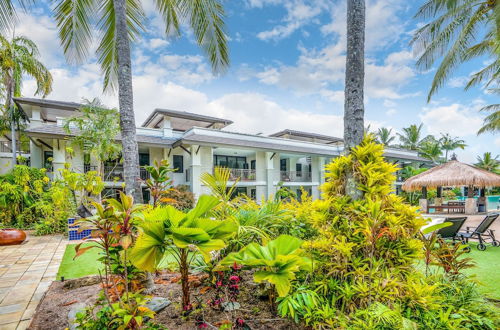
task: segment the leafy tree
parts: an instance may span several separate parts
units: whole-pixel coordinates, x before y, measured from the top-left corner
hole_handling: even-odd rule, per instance
[[[120,144],[116,142],[116,138],[120,131],[119,124],[119,115],[117,109],[108,109],[97,98],[91,101],[86,100],[85,104],[79,109],[82,114],[68,119],[64,124],[64,128],[67,133],[72,135],[71,140],[72,144],[79,147],[83,152],[96,158],[99,162],[97,173],[103,173],[103,163],[109,160],[113,160],[120,156],[122,149]],[[75,127],[80,134],[71,134]]]
[[[171,206],[161,206],[144,213],[145,220],[139,224],[141,232],[131,252],[131,259],[134,265],[143,270],[151,272],[155,271],[164,254],[168,252],[173,255],[178,264],[181,275],[181,281],[183,297],[182,302],[184,310],[191,310],[188,276],[189,276],[189,267],[196,253],[200,253],[207,263],[211,258],[210,252],[222,249],[226,246],[225,240],[233,235],[237,230],[237,224],[231,220],[214,220],[209,218],[209,214],[220,202],[216,197],[204,195],[199,198],[197,206],[187,213],[182,212]]]
[[[459,137],[455,137],[449,136],[451,135],[447,133],[445,134],[441,134],[441,137],[439,141],[441,148],[441,149],[445,151],[445,162],[448,161],[448,153],[451,151],[458,149],[462,149],[462,150],[467,146],[464,140],[457,138]]]
[[[468,88],[485,80],[488,84],[497,81],[500,70],[500,59],[498,55],[500,37],[498,33],[500,24],[500,10],[498,1],[468,0],[427,0],[420,8],[416,15],[417,18],[424,20],[433,19],[415,31],[412,42],[420,56],[417,61],[417,66],[423,70],[428,70],[434,66],[437,61],[441,59],[428,94],[428,101],[442,87],[457,68],[462,64],[473,59],[487,56],[494,60],[490,63],[473,75],[466,87]]]
[[[384,127],[380,128],[379,128],[376,134],[377,140],[377,141],[385,146],[390,146],[393,141],[395,140],[395,136],[392,135],[392,129],[388,129]]]
[[[104,75],[104,89],[118,88],[121,132],[123,151],[125,188],[128,193],[132,193],[136,202],[143,202],[139,178],[138,146],[136,140],[136,130],[133,103],[131,43],[137,41],[144,30],[145,15],[141,5],[143,1],[137,0],[58,0],[55,9],[55,16],[63,49],[70,62],[79,62],[88,57],[94,31],[99,31],[99,39],[97,51],[97,57]],[[197,43],[204,51],[212,65],[214,72],[220,72],[228,66],[229,60],[224,22],[224,10],[220,0],[193,1],[173,0],[154,0],[156,7],[166,26],[165,35],[180,35],[181,24],[186,23],[192,30]]]
[[[364,135],[364,66],[365,56],[364,52],[365,44],[365,0],[347,0],[347,43],[346,62],[345,85],[344,118],[344,149],[348,154],[352,148],[361,143]],[[356,178],[352,175],[348,175],[345,182],[347,195],[354,199],[358,199],[362,197],[362,192],[356,188]]]
[[[498,155],[494,157],[493,157],[491,152],[485,152],[482,157],[478,156],[477,157],[477,161],[476,166],[485,170],[495,173],[499,173],[500,171],[500,160],[498,160],[499,156]]]
[[[422,141],[422,136],[421,138],[422,132],[423,124],[417,125],[413,124],[406,128],[403,128],[403,133],[397,133],[401,146],[402,147],[409,150],[418,150],[419,146]]]
[[[21,93],[23,77],[30,76],[37,82],[37,89],[34,95],[40,95],[44,97],[50,93],[52,89],[52,76],[48,69],[40,62],[38,48],[34,42],[27,38],[22,36],[13,37],[11,41],[0,34],[0,71],[2,82],[6,90],[5,107],[5,114],[8,114],[11,129],[12,149],[12,166],[14,167],[16,163],[16,130],[20,131],[23,122],[27,120],[24,112],[18,110],[13,100],[13,97],[20,97]],[[0,24],[5,18],[5,13],[0,13]],[[0,5],[0,10],[2,9],[2,5]]]

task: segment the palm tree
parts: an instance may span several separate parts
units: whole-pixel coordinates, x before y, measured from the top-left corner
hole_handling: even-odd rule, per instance
[[[498,155],[494,157],[493,157],[491,152],[484,152],[483,157],[477,156],[477,161],[478,161],[475,165],[478,167],[491,172],[496,173],[500,172],[500,161],[498,160],[499,156]]]
[[[376,134],[377,138],[377,141],[385,146],[390,146],[391,142],[395,139],[395,136],[392,135],[392,129],[388,129],[384,127],[380,128],[379,128]]]
[[[145,17],[140,0],[59,0],[55,10],[55,15],[61,41],[65,54],[70,61],[79,62],[88,57],[95,24],[99,34],[99,45],[97,49],[97,55],[104,77],[104,90],[112,90],[118,88],[124,174],[126,192],[133,195],[136,202],[142,202],[142,197],[139,178],[139,167],[133,99],[131,55],[131,43],[138,39],[144,30],[143,24]],[[180,35],[180,25],[185,22],[191,27],[198,44],[209,58],[214,72],[220,72],[228,66],[229,60],[224,21],[224,10],[220,0],[191,0],[154,0],[157,10],[163,19],[166,27],[166,35]]]
[[[481,111],[487,112],[491,112],[491,114],[490,114],[484,118],[483,125],[478,132],[478,135],[487,132],[496,132],[500,131],[500,104],[492,104],[482,108]]]
[[[34,42],[27,38],[22,36],[14,37],[9,41],[5,37],[0,35],[0,71],[2,82],[6,90],[5,107],[10,122],[12,145],[12,166],[16,165],[16,130],[20,130],[22,122],[26,119],[23,112],[18,112],[12,97],[21,97],[22,81],[24,76],[30,76],[35,79],[37,86],[35,94],[44,97],[50,93],[52,89],[52,77],[49,71],[39,60],[39,53],[38,48]]]
[[[483,81],[490,83],[497,80],[500,67],[500,60],[498,56],[499,44],[498,26],[500,22],[500,2],[493,0],[427,0],[419,9],[415,17],[426,21],[430,19],[434,19],[416,30],[412,42],[416,51],[420,55],[417,61],[417,66],[423,70],[430,70],[440,58],[442,59],[436,71],[428,96],[428,101],[442,87],[457,67],[461,64],[475,58],[487,56],[494,60],[472,76],[467,85],[467,89]]]
[[[419,147],[422,141],[421,138],[421,133],[423,126],[423,124],[417,125],[414,124],[406,128],[403,128],[403,133],[397,133],[398,136],[402,147],[409,150],[418,150]]]
[[[424,141],[421,144],[419,148],[419,153],[421,156],[430,160],[435,164],[439,163],[442,156],[442,147],[440,141],[437,140],[433,138],[429,138]]]
[[[361,143],[364,135],[364,64],[365,58],[364,54],[365,32],[365,0],[347,0],[347,42],[346,63],[345,86],[344,121],[344,147],[346,152],[349,152],[351,148]],[[359,199],[362,194],[356,187],[356,182],[353,175],[348,174],[346,182],[346,194],[354,199]]]
[[[445,163],[448,159],[448,154],[449,152],[459,148],[463,150],[467,145],[466,145],[465,141],[458,138],[459,137],[455,137],[449,136],[451,135],[447,133],[445,134],[441,134],[441,137],[439,141],[440,145],[441,145],[441,149],[445,151]]]

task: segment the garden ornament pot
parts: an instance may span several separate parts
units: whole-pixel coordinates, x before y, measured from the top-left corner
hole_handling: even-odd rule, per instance
[[[26,238],[26,234],[24,231],[16,229],[0,229],[0,246],[7,245],[15,245],[20,244],[24,242]]]

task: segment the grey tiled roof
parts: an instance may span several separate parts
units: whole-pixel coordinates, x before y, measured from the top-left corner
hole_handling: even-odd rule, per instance
[[[344,140],[341,138],[325,135],[314,133],[300,131],[288,129],[287,129],[280,131],[269,135],[269,136],[274,137],[280,137],[288,134],[294,136],[304,137],[309,138],[315,138],[325,140],[329,140],[333,142],[340,142]]]
[[[312,154],[326,156],[337,156],[340,152],[335,148],[324,145],[302,142],[303,146],[295,146],[284,143],[280,143],[280,141],[287,142],[291,141],[296,142],[301,142],[303,141],[298,141],[275,138],[273,142],[269,141],[269,137],[263,137],[262,141],[254,141],[237,138],[238,134],[244,136],[248,134],[234,133],[229,133],[235,137],[223,137],[203,134],[203,132],[199,133],[188,131],[184,137],[173,145],[175,146],[182,143],[191,144],[211,145],[215,144],[231,146],[237,146],[241,147],[254,148],[271,151],[279,151]],[[248,135],[254,137],[256,135]]]
[[[78,110],[83,104],[72,102],[58,101],[45,99],[33,98],[22,98],[14,98],[14,100],[18,105],[26,104],[52,108],[66,110]]]
[[[63,127],[58,126],[55,124],[48,125],[43,125],[25,130],[28,135],[39,135],[46,136],[56,135],[63,136],[76,136],[81,132],[75,128],[72,129],[70,134],[67,134]],[[159,145],[167,147],[171,146],[178,139],[174,138],[169,138],[153,136],[143,135],[136,135],[137,142],[141,143]],[[121,136],[117,135],[116,139],[121,141]]]
[[[178,118],[193,120],[212,123],[221,123],[227,125],[232,124],[233,121],[225,119],[208,116],[182,111],[167,109],[155,109],[147,118],[142,125],[142,127],[146,127],[156,115],[160,114],[173,117]]]

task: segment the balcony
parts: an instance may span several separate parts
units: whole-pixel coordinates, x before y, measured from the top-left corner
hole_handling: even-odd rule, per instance
[[[311,174],[310,172],[302,171],[280,171],[280,180],[284,182],[312,182]]]
[[[12,153],[12,142],[10,141],[0,141],[0,153]],[[22,154],[29,154],[30,152],[29,142],[22,142],[20,145],[18,140],[16,144],[17,150],[18,153],[20,148]]]
[[[230,172],[230,175],[229,180],[232,181],[240,180],[241,181],[255,181],[256,179],[256,170],[254,169],[239,169],[229,168]]]

